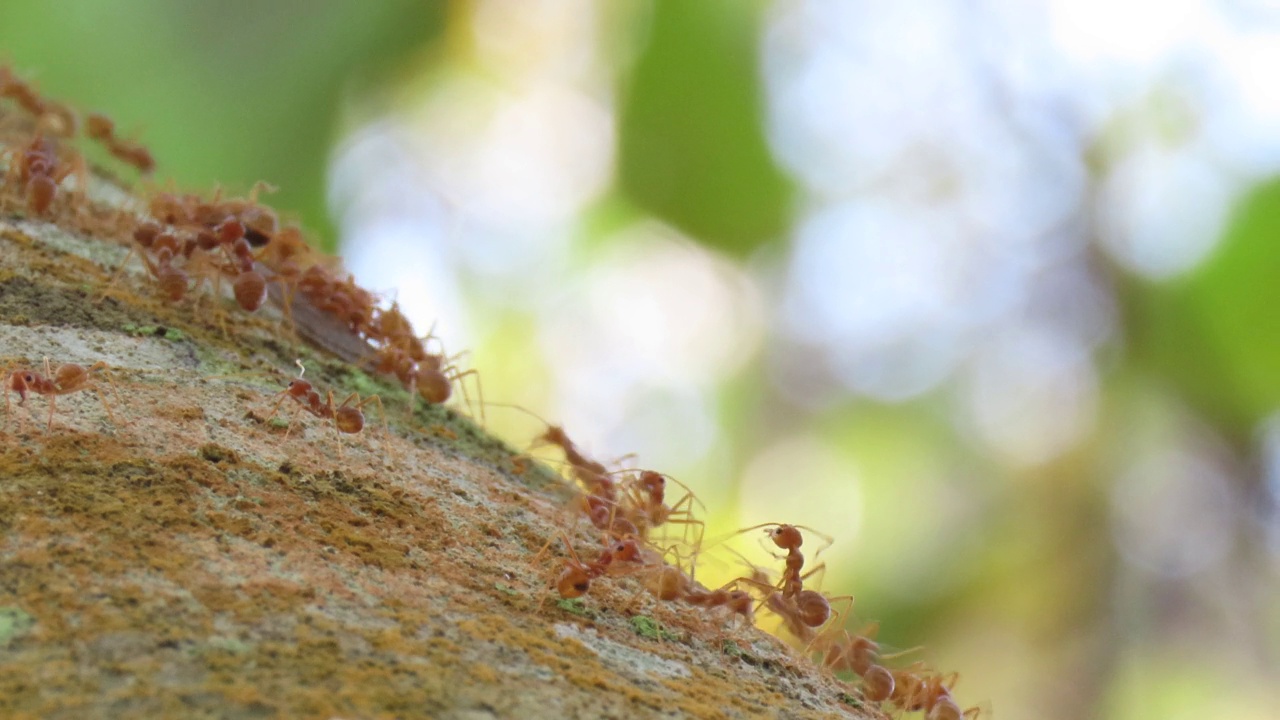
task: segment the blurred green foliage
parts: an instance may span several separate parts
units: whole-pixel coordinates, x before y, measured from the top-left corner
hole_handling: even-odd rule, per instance
[[[735,256],[743,256],[762,243],[783,238],[789,223],[790,184],[775,164],[765,142],[763,119],[764,96],[760,78],[758,40],[760,30],[757,4],[730,0],[661,0],[654,4],[645,50],[629,76],[624,78],[620,114],[619,185],[638,205],[677,226],[707,244]]]
[[[437,36],[443,25],[443,4],[405,0],[353,3],[342,0],[299,0],[200,2],[70,0],[53,4],[37,0],[8,0],[0,5],[0,61],[9,63],[51,97],[63,99],[79,108],[104,111],[115,119],[122,133],[142,138],[158,159],[157,179],[172,178],[184,189],[205,189],[222,182],[232,193],[243,193],[259,178],[280,187],[272,203],[293,213],[333,250],[336,233],[325,205],[326,174],[344,96],[356,85],[380,84],[407,56]]]
[[[1234,438],[1247,440],[1260,422],[1280,405],[1280,278],[1280,179],[1261,185],[1243,199],[1214,254],[1188,276],[1158,286],[1133,286],[1127,294],[1131,314],[1127,326],[1136,348],[1135,359],[1166,380]]]

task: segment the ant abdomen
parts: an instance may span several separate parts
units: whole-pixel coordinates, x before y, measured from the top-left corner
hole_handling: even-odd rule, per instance
[[[362,412],[352,407],[340,407],[335,412],[334,421],[339,432],[350,434],[355,434],[361,432],[365,424],[365,419]]]
[[[37,174],[29,180],[27,186],[27,206],[29,211],[37,215],[42,215],[49,209],[56,195],[57,189],[56,183],[47,174]]]
[[[444,374],[438,370],[433,370],[427,366],[420,366],[417,375],[417,388],[421,397],[429,404],[442,404],[450,398],[452,393],[452,384]]]
[[[164,295],[174,302],[182,300],[189,288],[189,277],[183,270],[173,267],[166,262],[157,270],[157,283]]]
[[[265,302],[267,296],[266,279],[259,273],[253,270],[239,274],[233,284],[233,290],[237,302],[242,309],[248,312],[253,312],[259,309]]]
[[[890,671],[879,665],[872,665],[862,676],[862,694],[871,702],[881,702],[888,699],[893,695],[895,684],[894,678]]]
[[[821,593],[810,590],[801,590],[794,599],[800,620],[809,627],[814,628],[820,627],[827,622],[831,614],[830,604]]]

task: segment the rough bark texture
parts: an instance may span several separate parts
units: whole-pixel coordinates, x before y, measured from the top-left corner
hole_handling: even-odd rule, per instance
[[[107,362],[114,387],[100,380],[112,416],[92,390],[58,397],[51,432],[45,430],[49,399],[35,395],[20,406],[11,392],[0,435],[0,717],[632,718],[874,717],[849,691],[773,638],[752,628],[735,628],[722,615],[653,599],[637,577],[600,579],[581,602],[562,601],[547,586],[565,554],[559,544],[534,557],[563,528],[586,559],[598,552],[588,526],[565,510],[566,484],[544,467],[513,462],[514,452],[450,410],[418,406],[410,419],[407,395],[309,343],[297,345],[275,306],[250,316],[207,294],[175,304],[161,299],[135,258],[102,302],[94,301],[128,251],[122,233],[103,224],[24,219],[11,202],[0,219],[0,362],[7,366]],[[373,405],[365,432],[337,437],[333,425],[304,414],[290,425],[291,404],[267,418],[298,356],[318,389],[380,395],[391,421],[385,430]],[[104,183],[95,193],[118,205],[128,198]]]

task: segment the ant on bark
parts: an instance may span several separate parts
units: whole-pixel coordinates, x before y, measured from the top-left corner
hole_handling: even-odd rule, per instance
[[[564,560],[565,567],[557,577],[555,585],[557,591],[562,598],[569,599],[581,597],[588,592],[592,581],[604,575],[623,575],[637,567],[642,567],[644,558],[637,542],[630,538],[617,540],[601,551],[596,560],[592,562],[583,562],[577,554],[567,536],[561,531],[556,534],[564,543],[570,557]],[[535,564],[555,540],[553,537],[535,556],[530,564]],[[623,567],[614,564],[615,562],[626,563]]]
[[[150,174],[155,168],[155,161],[149,150],[141,144],[121,139],[115,133],[115,123],[107,116],[100,113],[90,113],[86,118],[85,132],[88,137],[101,143],[112,156],[136,169],[144,175]]]
[[[624,499],[628,517],[640,530],[640,537],[646,537],[651,529],[667,524],[684,525],[687,532],[681,540],[688,544],[687,529],[697,527],[695,544],[700,545],[706,524],[693,516],[694,503],[701,507],[701,503],[689,487],[669,476],[652,470],[642,470],[635,481],[626,485]],[[666,505],[665,492],[668,479],[682,487],[686,493],[670,505]]]
[[[17,405],[24,405],[28,392],[49,397],[49,411],[46,433],[51,431],[56,407],[56,396],[67,395],[87,389],[93,390],[98,396],[112,425],[117,423],[105,396],[94,380],[94,376],[107,370],[109,366],[103,361],[96,362],[87,368],[73,363],[62,364],[52,370],[49,360],[46,356],[43,362],[44,374],[28,368],[18,368],[7,374],[5,385],[6,425],[10,410],[9,392],[15,392],[21,397]],[[106,379],[119,399],[119,393],[110,377],[103,374]]]
[[[266,417],[268,421],[276,415],[282,402],[286,399],[291,399],[299,405],[294,412],[286,429],[286,438],[291,430],[298,413],[305,411],[318,418],[332,421],[339,440],[342,434],[358,434],[365,428],[364,406],[371,402],[377,405],[382,416],[385,430],[386,416],[379,396],[373,395],[361,399],[357,392],[353,392],[335,407],[333,392],[329,391],[322,397],[310,381],[304,380],[305,368],[300,359],[295,361],[300,370],[299,376],[289,382],[288,386],[276,394],[278,398],[272,407],[272,412]],[[343,450],[339,441],[339,454]]]
[[[60,162],[55,145],[38,132],[28,145],[16,151],[17,157],[10,160],[9,174],[11,179],[16,171],[18,181],[25,189],[26,209],[34,215],[43,215],[48,211],[57,196],[58,190],[63,180],[77,170],[76,165]]]

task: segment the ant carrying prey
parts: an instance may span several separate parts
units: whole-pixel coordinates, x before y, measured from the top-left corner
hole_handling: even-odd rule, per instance
[[[304,380],[305,368],[300,359],[295,361],[300,370],[299,376],[291,381],[285,389],[277,393],[278,398],[272,407],[272,412],[266,417],[268,421],[276,415],[282,402],[286,399],[293,399],[298,405],[291,418],[286,433],[287,437],[299,412],[305,411],[318,418],[333,421],[335,432],[339,434],[356,434],[361,432],[365,426],[364,405],[371,403],[376,404],[383,418],[384,430],[386,422],[385,413],[379,396],[373,395],[361,399],[358,392],[353,392],[335,407],[333,391],[328,391],[323,398],[310,381]]]

